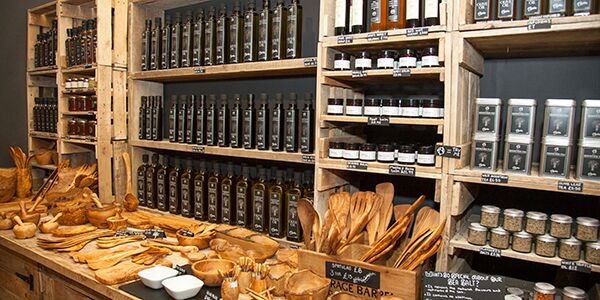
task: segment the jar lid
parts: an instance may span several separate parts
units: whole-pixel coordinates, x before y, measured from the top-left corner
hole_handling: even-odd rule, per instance
[[[583,107],[600,107],[600,100],[597,100],[587,99],[583,101],[582,106]]]
[[[568,245],[571,246],[581,246],[582,244],[582,242],[577,239],[573,237],[571,237],[567,239],[563,239],[559,242],[562,244]]]
[[[345,147],[345,143],[341,142],[330,141],[329,144],[329,148],[338,149],[344,148]]]
[[[534,290],[537,292],[544,294],[555,294],[556,292],[556,288],[551,284],[543,282],[537,282],[539,283],[535,283]]]
[[[516,237],[526,239],[530,239],[534,236],[533,235],[525,231],[521,231],[519,232],[513,233],[513,236]]]
[[[522,210],[510,208],[504,210],[504,214],[505,216],[516,217],[522,217],[524,216],[524,212]]]
[[[586,247],[589,248],[593,249],[594,250],[600,250],[600,241],[595,241],[597,242],[592,242],[586,243]]]
[[[398,99],[387,98],[382,100],[382,105],[385,106],[398,106]]]
[[[410,145],[401,145],[399,149],[400,152],[405,153],[410,153],[415,151],[414,148],[414,146],[409,144]]]
[[[503,235],[509,235],[509,232],[505,230],[505,229],[501,227],[498,227],[493,229],[490,231],[494,234]]]
[[[359,150],[359,149],[361,145],[360,143],[347,143],[345,146],[345,150]]]
[[[361,145],[360,150],[363,151],[375,151],[377,146],[376,144],[372,143],[365,143]]]
[[[483,226],[479,223],[477,223],[473,222],[475,223],[470,223],[469,228],[469,230],[484,232],[487,232],[488,230],[487,228]]]
[[[430,46],[423,48],[422,52],[437,53],[437,47],[433,46]]]
[[[346,53],[337,53],[335,54],[334,55],[334,59],[337,60],[350,60],[350,55]]]
[[[379,144],[378,147],[378,151],[389,152],[393,151],[393,149],[390,144]]]
[[[415,50],[407,48],[405,49],[400,50],[400,52],[399,52],[401,56],[416,56],[416,54]]]
[[[382,50],[380,53],[380,57],[383,58],[395,58],[397,54],[398,53],[394,50]]]
[[[553,222],[565,224],[570,224],[572,223],[572,219],[570,216],[561,214],[553,214],[550,216],[550,220]]]
[[[427,146],[420,146],[418,149],[418,153],[421,154],[434,154],[434,146],[430,145],[425,145]]]
[[[510,98],[508,102],[509,105],[524,106],[536,106],[537,104],[535,99],[526,99]]]
[[[363,51],[359,52],[356,56],[356,58],[360,59],[361,58],[371,58],[371,55],[369,51]]]
[[[586,226],[591,226],[596,227],[600,226],[600,222],[597,219],[589,217],[579,217],[576,219],[576,223],[579,225]]]
[[[504,300],[522,300],[522,298],[516,295],[512,294],[509,294],[504,296]]]
[[[574,107],[577,105],[576,104],[575,100],[571,99],[547,99],[545,102],[545,106],[553,106],[570,107]]]
[[[542,221],[546,221],[547,220],[547,216],[545,213],[534,211],[528,211],[526,215],[527,218],[530,219]]]
[[[586,297],[586,293],[582,289],[575,287],[568,286],[563,288],[563,295],[575,299],[585,299]]]
[[[536,238],[537,240],[538,241],[550,243],[556,243],[557,241],[557,239],[556,238],[551,236],[547,234],[543,234],[545,235],[541,235]]]
[[[477,98],[476,101],[477,104],[486,105],[500,105],[501,103],[501,99],[497,98]]]
[[[490,213],[500,213],[501,210],[498,207],[490,205],[484,205],[481,207],[481,211],[483,212]]]
[[[514,287],[508,287],[507,289],[507,293],[512,294],[510,295],[520,296],[524,295],[524,291],[522,289]]]

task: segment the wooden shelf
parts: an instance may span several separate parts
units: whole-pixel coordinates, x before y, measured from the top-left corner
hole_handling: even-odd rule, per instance
[[[319,168],[350,171],[354,172],[371,173],[394,175],[397,174],[389,174],[389,166],[392,165],[402,167],[415,168],[415,177],[435,179],[441,179],[441,168],[431,167],[425,167],[414,164],[415,165],[403,165],[395,163],[391,164],[377,162],[349,161],[351,160],[322,158],[319,161],[317,165]],[[348,162],[364,163],[367,164],[367,169],[348,169]]]
[[[91,95],[96,94],[96,89],[94,88],[90,89],[67,89],[63,90],[62,94],[71,94],[80,95],[78,94]]]
[[[316,65],[305,66],[305,57],[298,59],[289,59],[283,60],[245,63],[195,67],[161,70],[135,72],[130,75],[131,79],[161,82],[186,81],[215,80],[231,79],[250,78],[254,77],[261,78],[270,77],[313,75],[316,74]],[[313,57],[311,58],[306,58],[306,60],[317,60]]]
[[[55,165],[41,165],[36,162],[32,161],[31,164],[32,167],[41,169],[50,170],[54,170],[58,167]]]
[[[344,36],[352,39],[352,42],[348,43],[338,43],[338,38],[341,38],[342,36],[334,36],[324,37],[322,41],[323,46],[329,48],[343,49],[346,51],[359,51],[373,49],[379,49],[415,47],[418,48],[428,46],[437,46],[437,40],[445,37],[446,26],[434,26],[430,27],[423,27],[428,29],[429,34],[425,35],[421,35],[407,36],[408,29],[391,30],[379,32],[385,34],[386,32],[388,36],[386,40],[369,41],[369,36],[376,33],[366,33],[347,35]]]
[[[487,184],[510,187],[549,191],[590,195],[600,195],[600,181],[579,180],[573,179],[573,174],[571,174],[570,179],[545,177],[538,176],[539,172],[537,167],[533,165],[531,174],[530,176],[509,173],[505,173],[501,171],[493,172],[487,172],[479,170],[472,170],[468,168],[458,169],[454,171],[454,180],[464,182]],[[561,182],[583,183],[583,188],[582,192],[575,192],[560,190],[558,190],[558,183]],[[498,175],[504,175],[508,176],[508,183],[496,183],[482,182],[482,173]]]
[[[462,31],[489,30],[508,28],[521,27],[527,27],[529,20],[517,20],[513,21],[496,21],[459,25],[459,30]],[[595,15],[581,16],[555,17],[550,17],[552,24],[552,26],[566,24],[573,24],[584,25],[580,23],[592,23],[600,20],[600,15],[594,14]]]
[[[159,141],[137,140],[130,140],[129,144],[133,146],[146,148],[176,151],[194,153],[199,153],[212,155],[236,157],[245,158],[267,160],[296,163],[313,164],[314,162],[314,154],[291,153],[283,151],[284,152],[264,151],[253,149],[244,149],[225,147],[212,146],[188,144],[172,143],[167,140]]]
[[[32,14],[47,15],[56,13],[56,1],[51,1],[49,2],[33,8],[28,9],[28,12]]]
[[[36,138],[48,139],[57,140],[58,138],[58,134],[56,133],[45,132],[35,131],[30,131],[30,136]]]
[[[88,65],[86,66],[76,66],[68,68],[63,68],[62,72],[65,74],[73,74],[90,75],[94,75],[96,70],[96,65]]]
[[[72,112],[68,111],[61,114],[64,116],[95,116],[97,112],[95,111],[82,111]]]
[[[58,70],[56,66],[49,66],[47,67],[41,67],[29,69],[27,71],[29,75],[34,76],[44,76],[55,77],[57,73]]]
[[[416,118],[394,117],[390,117],[390,125],[415,125],[432,126],[436,126],[443,127],[444,122],[444,118]],[[331,122],[350,123],[357,123],[368,124],[368,116],[354,116],[332,115],[321,115],[320,118],[321,121]]]
[[[501,257],[507,257],[522,260],[539,263],[557,266],[560,266],[562,259],[558,257],[553,257],[551,258],[539,256],[534,253],[522,253],[514,251],[510,249],[501,250]],[[475,252],[479,252],[479,250],[482,246],[478,246],[468,243],[467,238],[467,230],[463,230],[457,234],[451,239],[450,244],[450,253],[453,254],[457,251],[454,249],[461,249]],[[600,272],[600,265],[596,265],[590,264],[592,267],[592,272],[596,273]],[[484,246],[482,247],[489,248],[493,248],[490,246]],[[587,264],[584,260],[579,261]]]
[[[376,69],[372,70],[365,70],[367,76],[361,77],[354,77],[353,74],[356,71],[323,71],[322,73],[325,77],[341,81],[353,83],[372,84],[379,84],[388,83],[388,81],[399,82],[397,81],[420,80],[438,80],[442,82],[444,81],[445,67],[432,67],[430,68],[416,68],[410,69],[410,76],[406,77],[394,77],[394,70],[391,69],[383,70]]]
[[[95,146],[97,143],[98,142],[94,139],[96,138],[82,138],[67,136],[63,136],[61,139],[63,142],[77,144],[87,145],[91,145]]]

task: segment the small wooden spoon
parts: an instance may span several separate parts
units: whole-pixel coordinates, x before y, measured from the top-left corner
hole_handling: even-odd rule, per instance
[[[13,232],[15,236],[15,238],[20,239],[26,239],[34,237],[37,229],[37,227],[34,223],[28,222],[22,222],[21,218],[18,216],[16,216],[12,219],[17,223],[13,228]]]
[[[58,221],[57,223],[56,221],[62,216],[62,212],[60,212],[50,220],[44,223],[43,223],[39,226],[39,230],[43,233],[50,233],[59,227]]]
[[[316,217],[314,216],[317,214],[312,204],[306,199],[302,197],[297,204],[298,216],[300,220],[303,231],[304,242],[307,249],[308,249],[310,245],[312,232]]]
[[[104,208],[102,203],[100,201],[97,195],[98,194],[93,193],[91,196],[91,198],[95,205],[99,208]]]
[[[128,153],[124,152],[122,155],[125,164],[126,176],[126,182],[127,192],[123,201],[123,205],[126,211],[131,212],[136,211],[139,205],[139,201],[133,193],[132,189],[131,166],[131,161]]]

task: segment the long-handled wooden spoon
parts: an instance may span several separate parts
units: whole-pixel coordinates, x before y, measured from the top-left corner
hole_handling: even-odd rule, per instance
[[[125,164],[126,176],[126,182],[127,192],[124,198],[123,205],[126,211],[132,212],[137,210],[139,204],[139,200],[133,193],[132,189],[131,168],[131,161],[128,153],[124,152],[122,155]]]

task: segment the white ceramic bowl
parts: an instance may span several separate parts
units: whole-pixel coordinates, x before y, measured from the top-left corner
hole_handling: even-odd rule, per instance
[[[143,270],[137,273],[140,278],[143,284],[153,289],[158,289],[163,288],[162,281],[169,278],[177,276],[180,273],[176,270],[168,267],[158,265],[148,269]]]
[[[163,280],[162,284],[169,295],[176,300],[180,300],[190,298],[196,296],[204,284],[204,282],[196,277],[192,275],[183,275]]]

